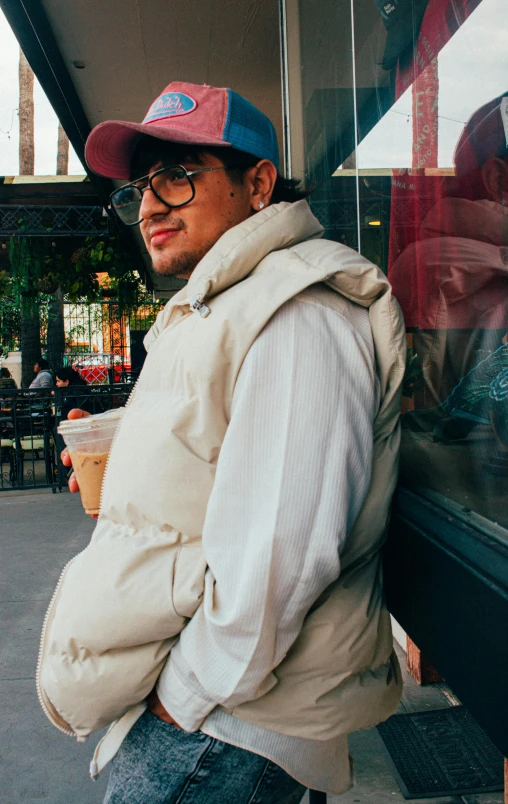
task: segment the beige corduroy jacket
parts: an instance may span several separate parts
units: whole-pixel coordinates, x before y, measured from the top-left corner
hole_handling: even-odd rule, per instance
[[[233,716],[284,734],[323,740],[375,724],[392,714],[400,698],[400,673],[394,656],[389,616],[384,603],[380,557],[397,471],[401,390],[405,356],[405,333],[401,314],[385,276],[367,260],[341,244],[319,239],[324,231],[305,201],[272,205],[225,233],[197,266],[187,286],[168,302],[146,339],[148,357],[134,393],[120,423],[109,460],[103,489],[100,516],[90,544],[65,568],[48,611],[43,632],[37,678],[41,705],[57,727],[80,738],[115,721],[96,758],[94,772],[99,772],[142,711],[177,635],[200,604],[206,563],[201,547],[201,536],[217,460],[228,424],[235,382],[247,352],[266,323],[285,302],[301,293],[314,295],[314,302],[340,310],[346,298],[369,309],[381,398],[374,426],[374,459],[369,492],[341,556],[341,575],[314,604],[294,645],[280,665],[269,673],[255,700],[234,708]]]

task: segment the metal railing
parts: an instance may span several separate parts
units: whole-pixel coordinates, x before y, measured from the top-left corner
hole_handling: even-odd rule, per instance
[[[60,205],[56,206],[28,205],[21,206],[7,205],[0,205],[0,236],[49,236],[53,237],[64,236],[108,236],[108,217],[104,217],[102,206],[74,206]]]
[[[66,484],[69,470],[61,464],[60,453],[64,446],[63,441],[57,433],[57,428],[61,420],[66,418],[69,410],[73,408],[81,408],[90,413],[99,413],[124,405],[132,389],[132,382],[113,385],[85,386],[73,386],[38,391],[18,390],[0,390],[0,491],[36,488],[51,488],[54,493]]]
[[[74,368],[88,383],[99,384],[109,384],[130,382],[131,376],[131,365],[129,360],[121,356],[108,353],[86,352],[82,352],[77,354],[67,354],[63,356],[63,361],[64,365]]]

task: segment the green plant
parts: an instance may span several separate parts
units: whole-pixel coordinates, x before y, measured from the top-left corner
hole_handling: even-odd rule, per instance
[[[10,238],[9,249],[9,258],[14,292],[20,300],[24,299],[29,304],[36,305],[40,303],[40,295],[53,294],[59,286],[65,294],[72,298],[86,298],[89,302],[100,298],[100,287],[96,276],[82,260],[68,257],[59,241],[52,241],[48,238],[19,236]]]
[[[130,253],[126,250],[122,242],[117,237],[113,236],[108,241],[87,239],[85,247],[90,265],[95,272],[107,271],[109,277],[101,283],[103,290],[109,291],[108,296],[116,298],[121,310],[131,310],[137,308],[149,298],[136,268],[137,264]]]
[[[143,320],[155,317],[159,308],[154,311],[151,295],[147,292],[136,269],[136,258],[128,252],[118,237],[89,237],[81,241],[77,248],[69,250],[69,240],[63,238],[39,237],[29,237],[21,235],[10,238],[9,247],[10,272],[0,270],[0,343],[10,345],[20,342],[20,319],[34,317],[39,318],[42,343],[46,341],[46,332],[49,324],[48,307],[59,287],[67,303],[88,307],[88,320],[92,309],[103,320],[102,304],[105,296],[112,302],[116,302],[116,315],[120,321],[125,315],[128,321],[139,313]],[[103,325],[95,321],[94,328],[99,328]],[[24,224],[20,220],[20,232]],[[68,330],[67,339],[68,343],[70,335]]]
[[[20,335],[20,323],[19,304],[14,295],[13,283],[12,280],[5,271],[0,271],[0,348],[3,354],[19,347]]]

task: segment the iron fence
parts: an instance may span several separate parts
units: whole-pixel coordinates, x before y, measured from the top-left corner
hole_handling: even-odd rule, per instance
[[[71,386],[40,391],[14,390],[0,390],[0,491],[36,488],[51,488],[54,493],[66,484],[69,470],[61,464],[60,454],[65,444],[57,432],[60,421],[66,418],[70,408],[80,408],[90,413],[99,413],[124,405],[132,389],[132,382],[113,385],[81,386]]]
[[[64,205],[52,206],[30,205],[19,206],[9,205],[0,205],[0,236],[49,236],[53,237],[66,236],[109,236],[109,217],[103,214],[103,208],[99,206],[70,206]]]
[[[55,313],[50,311],[47,297],[39,306],[42,355],[50,359],[52,369],[56,371],[61,365],[74,367],[88,383],[120,383],[129,382],[138,375],[144,359],[143,338],[154,322],[159,312],[165,305],[161,302],[144,301],[132,309],[126,309],[114,300],[106,299],[95,303],[63,301],[63,338],[58,340],[60,352],[56,350],[54,336],[51,342],[51,354],[48,353],[48,329],[50,318],[55,327]],[[4,353],[20,349],[20,312],[14,305],[0,304],[0,345]]]
[[[119,383],[128,382],[139,374],[142,363],[142,357],[139,352],[143,337],[153,324],[157,315],[164,305],[160,302],[146,302],[140,305],[134,310],[123,309],[117,301],[106,300],[96,304],[64,303],[64,315],[66,339],[66,352],[62,357],[63,363],[76,369],[88,383]]]
[[[78,354],[67,354],[63,356],[63,361],[64,365],[75,369],[87,383],[100,384],[109,384],[129,382],[132,380],[131,361],[120,355],[116,355],[109,353],[87,352],[82,352]]]

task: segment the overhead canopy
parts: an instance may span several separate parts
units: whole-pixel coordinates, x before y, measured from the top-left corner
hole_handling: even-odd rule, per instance
[[[55,110],[79,157],[83,160],[84,143],[91,127],[107,119],[142,120],[152,101],[170,81],[178,80],[232,87],[266,113],[275,124],[282,151],[282,116],[278,0],[114,0],[3,0],[2,8],[14,31],[27,58]],[[148,286],[159,292],[169,291],[176,286],[174,280],[161,278],[152,271],[146,252],[139,237],[136,243],[144,262]],[[92,176],[105,206],[111,183]]]

